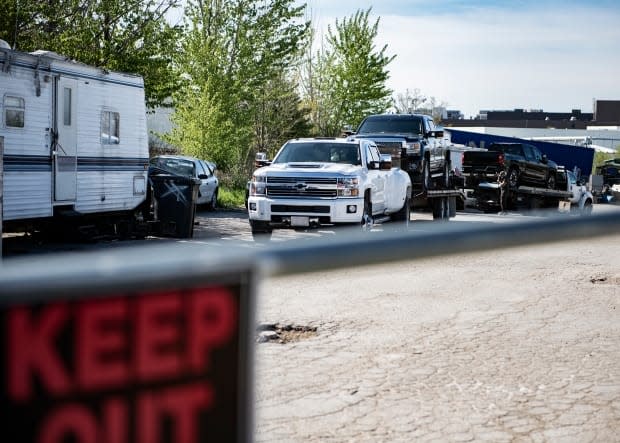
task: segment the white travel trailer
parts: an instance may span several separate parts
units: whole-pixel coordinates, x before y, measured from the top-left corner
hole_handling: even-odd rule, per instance
[[[41,51],[26,53],[11,50],[6,43],[0,42],[0,82],[0,136],[4,136],[3,175],[3,222],[5,231],[10,231],[12,226],[35,226],[59,220],[89,219],[104,216],[115,223],[134,223],[138,208],[147,200],[148,140],[143,79],[139,76],[107,71],[70,60],[53,52]]]

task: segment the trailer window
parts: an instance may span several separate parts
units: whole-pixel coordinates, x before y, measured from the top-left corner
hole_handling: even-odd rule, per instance
[[[119,128],[120,116],[118,112],[107,111],[103,111],[101,118],[101,140],[103,144],[120,144]]]
[[[24,128],[25,112],[25,101],[23,98],[12,96],[5,96],[4,101],[5,123],[6,127],[20,128]]]
[[[71,126],[71,122],[72,118],[71,111],[72,103],[71,105],[72,94],[72,90],[69,88],[64,88],[63,93],[64,94],[63,101],[63,122],[64,126]]]

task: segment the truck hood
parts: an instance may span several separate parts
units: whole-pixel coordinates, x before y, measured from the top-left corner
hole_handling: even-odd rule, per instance
[[[295,175],[353,175],[357,173],[361,170],[361,166],[357,166],[348,164],[336,163],[308,162],[302,162],[300,163],[282,163],[274,164],[261,168],[255,172],[255,175],[272,175],[276,174]]]
[[[408,142],[413,142],[418,141],[423,137],[419,134],[403,133],[385,133],[379,132],[377,133],[371,133],[357,134],[353,136],[356,138],[361,138],[375,140],[380,140],[393,141],[404,140]]]

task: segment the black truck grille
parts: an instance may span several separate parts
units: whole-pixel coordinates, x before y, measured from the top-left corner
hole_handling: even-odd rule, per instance
[[[323,206],[301,205],[276,205],[271,205],[271,213],[300,213],[323,214],[329,214],[330,210],[329,206]]]

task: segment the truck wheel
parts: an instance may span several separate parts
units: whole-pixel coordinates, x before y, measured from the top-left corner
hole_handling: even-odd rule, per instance
[[[425,159],[423,162],[423,166],[422,177],[423,185],[425,190],[429,190],[432,189],[433,185],[431,173],[430,168],[430,162]]]
[[[258,221],[254,220],[250,220],[251,232],[254,240],[257,241],[266,240],[270,240],[272,233],[272,229],[268,222]]]
[[[510,188],[518,188],[519,184],[519,173],[518,169],[514,168],[512,168],[508,173],[508,184]]]
[[[361,221],[361,227],[363,231],[371,231],[373,223],[372,212],[372,204],[368,195],[364,199],[364,206]]]
[[[392,215],[392,220],[398,222],[404,222],[407,226],[410,220],[410,198],[406,196],[405,201],[403,207],[397,212]]]
[[[547,188],[552,190],[556,189],[556,183],[555,172],[551,171],[548,176],[546,180],[546,186]]]
[[[443,184],[445,188],[449,188],[450,186],[450,165],[448,161],[444,162],[443,175],[443,179],[444,183]]]
[[[584,202],[584,206],[581,210],[581,215],[584,216],[590,216],[592,213],[592,204],[591,200],[586,200],[585,204]]]

